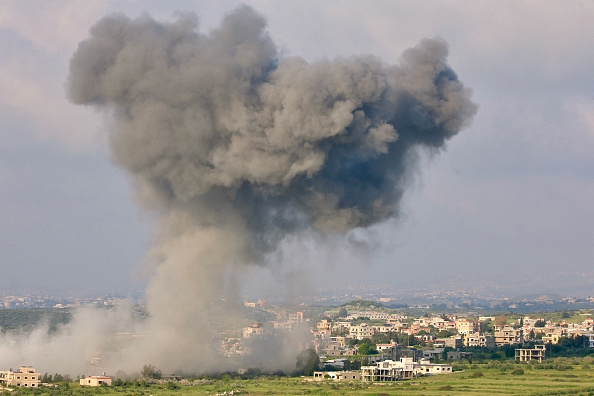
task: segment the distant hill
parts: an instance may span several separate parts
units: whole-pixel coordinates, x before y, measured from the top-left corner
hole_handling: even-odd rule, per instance
[[[517,301],[534,301],[532,302],[544,301],[548,300],[559,301],[563,299],[564,297],[560,295],[556,294],[548,293],[544,294],[540,293],[542,294],[531,294],[518,296],[512,299],[512,300]]]

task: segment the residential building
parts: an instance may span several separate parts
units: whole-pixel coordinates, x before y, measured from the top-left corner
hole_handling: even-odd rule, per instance
[[[387,360],[396,360],[399,347],[395,341],[392,341],[388,344],[376,344],[376,348],[381,355]]]
[[[422,350],[422,355],[423,359],[430,359],[441,358],[443,355],[444,349],[442,348],[436,348],[432,350]]]
[[[314,372],[314,380],[317,381],[329,380],[336,381],[358,381],[361,379],[361,375],[359,372],[347,371],[330,371],[328,372]]]
[[[414,369],[414,363],[412,358],[401,358],[400,361],[385,360],[377,363],[373,366],[365,366],[361,367],[361,380],[367,382],[373,382],[377,381],[381,382],[386,381],[394,381],[414,378],[413,377]]]
[[[332,343],[337,345],[341,347],[342,348],[346,348],[348,344],[348,340],[346,337],[340,336],[330,336],[329,339],[329,343]]]
[[[496,346],[500,346],[508,344],[523,344],[523,329],[515,329],[511,327],[507,327],[496,329],[495,334],[495,340]]]
[[[359,340],[372,337],[375,333],[375,329],[373,327],[369,326],[365,323],[360,324],[362,325],[355,326],[351,326],[349,329],[350,336]]]
[[[357,350],[353,348],[344,348],[337,345],[334,345],[330,343],[324,348],[320,350],[321,353],[326,356],[350,356],[355,355],[357,354]]]
[[[112,378],[111,377],[103,376],[88,376],[80,379],[80,385],[83,386],[90,386],[92,387],[104,385],[107,386],[111,386],[112,382]]]
[[[470,352],[461,352],[457,351],[459,352],[447,352],[447,360],[455,361],[459,361],[465,359],[471,360],[474,356],[474,353]]]
[[[323,319],[317,323],[317,329],[320,330],[332,330],[332,325],[331,321],[327,320],[328,319]]]
[[[542,342],[546,344],[547,343],[557,344],[559,341],[561,337],[561,335],[559,334],[549,334],[547,335],[542,337]]]
[[[532,349],[515,349],[515,360],[522,361],[526,361],[526,362],[534,360],[538,361],[538,363],[542,363],[545,358],[546,346],[544,345],[537,345]]]
[[[0,385],[4,387],[8,386],[25,387],[38,387],[41,379],[41,374],[35,372],[35,369],[31,366],[21,366],[18,370],[13,372],[11,368],[9,371],[0,371]]]
[[[480,323],[477,321],[460,320],[456,320],[455,323],[457,332],[460,334],[468,334],[475,333],[480,331]]]
[[[461,348],[463,344],[463,341],[461,336],[454,336],[456,337],[451,337],[442,339],[438,339],[433,342],[434,347],[449,347],[455,349]]]
[[[416,365],[415,363],[414,371],[415,375],[429,375],[450,374],[453,372],[452,365],[448,364],[436,364],[429,361],[425,359],[421,359]]]
[[[488,347],[490,348],[495,347],[495,336],[487,334],[473,333],[475,334],[465,334],[463,341],[464,346],[473,347]]]
[[[288,321],[271,321],[272,324],[274,329],[278,330],[291,331],[293,327],[296,322],[290,320]]]
[[[303,323],[305,322],[304,313],[300,311],[299,311],[294,314],[289,314],[289,321],[291,321],[297,323]]]
[[[243,338],[248,338],[255,335],[262,335],[264,332],[262,328],[257,324],[253,324],[243,329]]]

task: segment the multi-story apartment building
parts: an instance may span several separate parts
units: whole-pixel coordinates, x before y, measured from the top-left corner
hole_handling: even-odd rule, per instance
[[[477,332],[472,334],[465,334],[463,342],[464,346],[473,347],[495,347],[496,343],[495,342],[495,335],[483,334]]]
[[[495,342],[497,346],[500,346],[508,344],[523,344],[523,329],[515,329],[511,327],[504,327],[502,328],[496,329],[495,334]]]
[[[414,372],[414,363],[412,358],[401,358],[400,361],[385,360],[377,363],[373,366],[365,366],[361,367],[361,380],[370,382],[381,381],[394,381],[413,378]]]
[[[33,388],[34,387],[38,387],[41,379],[41,374],[35,372],[35,369],[31,366],[21,366],[18,370],[13,372],[12,369],[8,371],[0,371],[0,385],[4,387],[6,386],[27,387]]]
[[[360,324],[362,325],[355,326],[351,326],[349,329],[350,336],[359,340],[372,337],[375,333],[376,332],[375,328],[364,323]]]
[[[515,349],[515,360],[522,361],[528,361],[535,360],[540,364],[545,358],[546,345],[535,345],[535,348],[529,349]]]
[[[455,323],[457,332],[460,334],[468,334],[475,333],[480,331],[480,323],[477,321],[460,320],[456,320]]]

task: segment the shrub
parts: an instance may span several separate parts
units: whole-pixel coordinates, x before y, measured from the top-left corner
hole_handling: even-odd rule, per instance
[[[520,368],[514,370],[510,373],[513,375],[524,375],[524,370]]]
[[[180,386],[175,383],[171,381],[169,381],[166,386],[166,389],[169,390],[175,390],[180,388]]]
[[[473,377],[481,377],[485,375],[480,371],[476,371],[470,376]]]

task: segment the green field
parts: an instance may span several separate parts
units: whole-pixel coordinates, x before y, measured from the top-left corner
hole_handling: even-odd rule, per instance
[[[358,395],[364,396],[395,395],[588,395],[594,395],[594,366],[589,365],[590,360],[583,359],[577,364],[572,364],[566,360],[555,360],[540,366],[508,363],[499,365],[473,364],[467,370],[446,375],[419,378],[409,381],[373,384],[357,382],[350,383],[320,382],[307,381],[302,378],[272,377],[261,377],[256,379],[244,380],[227,376],[220,380],[204,379],[197,385],[150,384],[140,381],[134,385],[92,388],[83,388],[74,383],[61,385],[57,388],[19,389],[2,394],[23,395],[91,395],[150,396],[180,395],[184,396],[226,394],[253,395]]]

